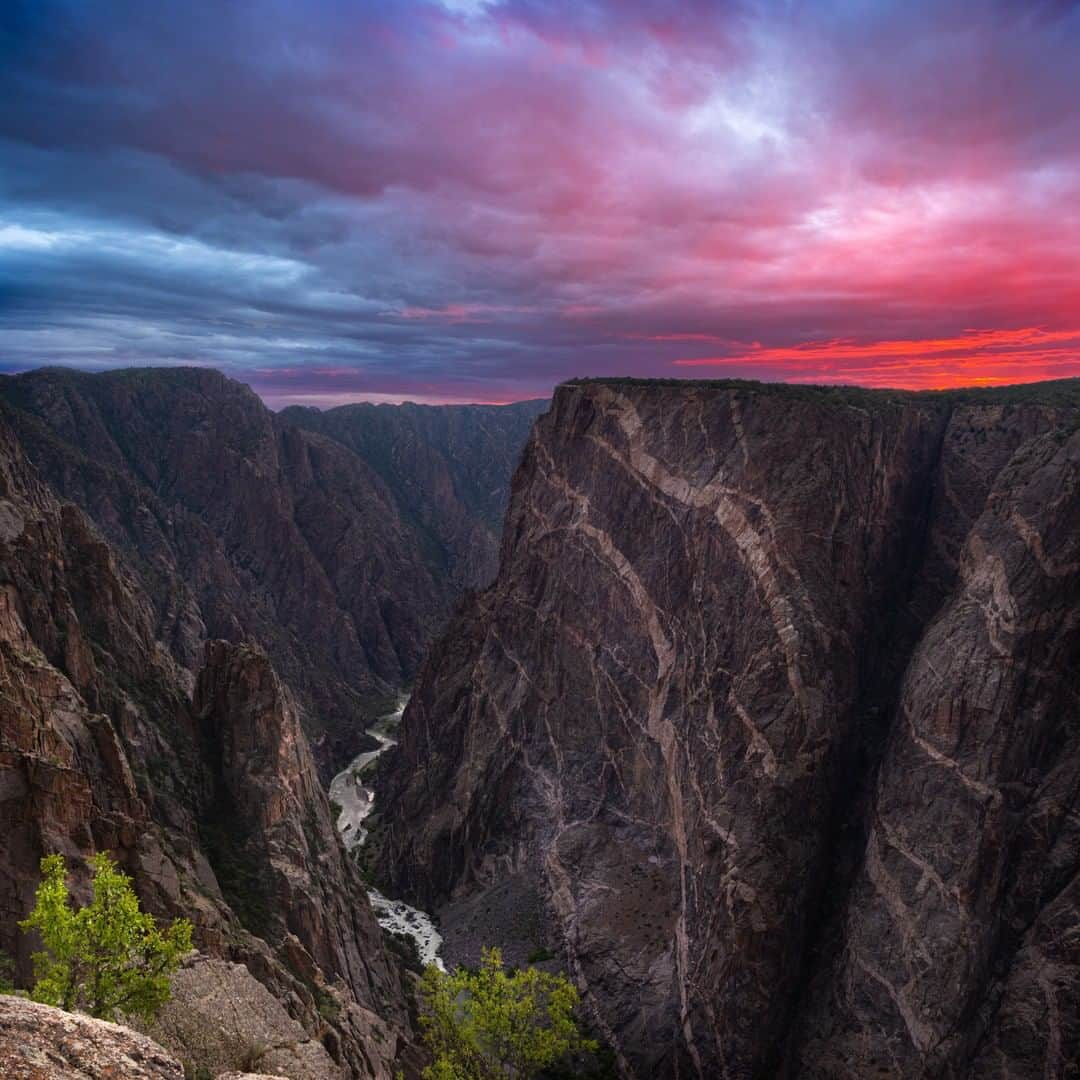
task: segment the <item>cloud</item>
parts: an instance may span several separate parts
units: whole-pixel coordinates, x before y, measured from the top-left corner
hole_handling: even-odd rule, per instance
[[[968,331],[951,338],[857,342],[837,340],[800,344],[790,348],[765,347],[756,342],[748,352],[674,360],[677,367],[712,369],[747,368],[781,373],[789,380],[811,382],[854,383],[872,386],[903,386],[914,388],[1001,384],[1080,376],[1080,323],[1074,329],[1053,331],[1037,328],[1010,330]]]
[[[1080,301],[1080,74],[1080,4],[1059,2],[819,3],[508,0],[470,3],[241,0],[233,4],[150,5],[127,0],[78,5],[56,0],[14,0],[0,12],[0,305],[6,370],[61,360],[86,366],[189,362],[213,364],[253,381],[270,399],[337,400],[344,394],[493,399],[540,394],[572,374],[704,374],[710,364],[757,377],[835,379],[914,385],[1068,372],[1076,337],[1049,346],[1022,333],[1072,334]],[[965,341],[973,348],[940,351],[940,341]],[[988,352],[985,334],[1011,345]]]

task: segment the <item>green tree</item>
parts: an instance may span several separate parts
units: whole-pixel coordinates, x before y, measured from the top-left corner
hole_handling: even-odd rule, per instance
[[[577,990],[565,977],[530,968],[507,974],[503,968],[501,952],[496,948],[483,951],[481,967],[474,972],[460,967],[449,974],[429,965],[420,983],[424,1007],[420,1018],[425,1042],[435,1060],[424,1071],[425,1080],[498,1080],[531,1078],[572,1052],[596,1050],[596,1044],[581,1036],[573,1015],[579,1000]]]
[[[45,948],[33,956],[36,981],[30,996],[35,1000],[71,1011],[85,1011],[98,1018],[112,1020],[117,1012],[151,1019],[170,996],[169,977],[192,947],[192,925],[187,919],[176,919],[165,932],[158,928],[152,915],[142,912],[130,879],[119,870],[108,855],[101,852],[90,859],[93,870],[91,903],[76,911],[70,901],[63,856],[47,855],[41,862],[42,877],[33,911],[20,925],[24,931],[37,930]]]

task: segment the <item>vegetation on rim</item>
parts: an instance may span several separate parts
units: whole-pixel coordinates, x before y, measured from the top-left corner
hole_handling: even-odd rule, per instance
[[[480,966],[475,972],[461,967],[448,974],[431,964],[425,971],[421,983],[422,1010],[420,1020],[424,1041],[435,1059],[423,1072],[424,1080],[493,1080],[510,1076],[525,1080],[579,1052],[596,1052],[598,1044],[582,1035],[573,1014],[580,998],[576,989],[565,976],[530,968],[505,972],[499,948],[484,949]]]
[[[44,948],[33,956],[36,980],[30,996],[36,1001],[71,1011],[85,1011],[97,1019],[113,1020],[118,1013],[151,1019],[170,998],[170,977],[192,947],[192,924],[186,919],[176,919],[166,931],[159,928],[153,916],[142,911],[130,878],[118,869],[107,853],[99,853],[90,859],[93,870],[91,903],[77,910],[71,903],[63,855],[49,855],[41,860],[42,880],[38,888],[33,911],[19,926],[25,931],[37,931]]]

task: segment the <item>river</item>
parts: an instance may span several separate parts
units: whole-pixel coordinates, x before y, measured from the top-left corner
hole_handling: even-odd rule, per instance
[[[333,778],[329,790],[329,798],[342,807],[336,823],[346,849],[351,853],[362,844],[367,835],[363,823],[374,809],[374,790],[366,784],[364,772],[387,749],[396,743],[394,735],[408,700],[403,696],[394,712],[382,717],[368,731],[381,743],[377,749],[360,754],[342,771]],[[439,955],[442,939],[428,914],[401,901],[388,898],[376,889],[369,887],[368,894],[378,922],[385,930],[410,936],[416,944],[423,965],[434,964],[446,970]]]

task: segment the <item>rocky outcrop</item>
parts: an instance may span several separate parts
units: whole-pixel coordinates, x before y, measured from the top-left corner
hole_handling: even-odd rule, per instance
[[[291,1080],[291,1078],[285,1077],[278,1074],[255,1073],[230,1071],[218,1075],[216,1080]]]
[[[76,507],[59,503],[39,479],[0,417],[0,820],[0,951],[14,956],[21,985],[29,980],[32,941],[16,929],[32,905],[41,855],[56,851],[68,856],[77,898],[86,899],[86,856],[109,850],[132,877],[145,907],[161,918],[189,917],[201,951],[243,964],[348,1077],[388,1077],[409,1036],[401,974],[389,958],[363,888],[340,848],[295,706],[261,650],[224,642],[209,643],[193,701],[188,674],[154,637],[155,606]]]
[[[172,979],[172,998],[145,1032],[182,1059],[192,1073],[201,1069],[214,1076],[234,1070],[278,1074],[290,1080],[344,1080],[359,1075],[391,1080],[401,1075],[416,1076],[419,1057],[415,1047],[403,1048],[394,1026],[360,1005],[340,984],[319,986],[316,993],[321,1029],[302,1025],[285,1008],[282,1001],[252,976],[247,966],[200,955],[191,959]]]
[[[548,943],[560,949],[625,1076],[776,1077],[1062,1077],[1080,1056],[1077,868],[1080,864],[1077,668],[1080,661],[1080,387],[1076,383],[963,395],[915,395],[730,384],[597,382],[564,385],[535,429],[514,482],[497,583],[464,606],[425,665],[380,783],[379,802],[396,807],[381,846],[381,875],[412,898],[457,910],[542,908]]]
[[[254,1072],[277,1074],[292,1080],[342,1080],[346,1070],[332,1059],[326,1048],[285,1011],[281,1003],[241,965],[201,956],[180,970],[172,979],[172,997],[146,1033],[186,1063],[192,1072],[199,1070],[216,1077]]]
[[[213,792],[200,821],[201,832],[227,897],[252,930],[267,940],[284,942],[290,968],[315,987],[341,979],[355,1000],[373,1013],[369,1027],[380,1027],[379,1017],[404,1022],[396,970],[391,967],[355,864],[345,856],[291,698],[261,651],[212,641],[194,696],[210,769]],[[394,1040],[388,1027],[382,1041],[393,1050]]]
[[[16,957],[24,978],[29,972],[29,942],[14,925],[31,907],[40,857],[51,850],[77,857],[97,849],[124,850],[126,864],[140,867],[143,890],[162,910],[166,893],[179,893],[181,874],[198,880],[200,867],[182,843],[171,844],[158,821],[173,820],[178,837],[193,830],[191,812],[199,797],[195,725],[169,656],[154,644],[149,606],[120,571],[109,550],[74,507],[60,506],[35,476],[8,429],[0,423],[0,498],[6,523],[0,543],[0,806],[5,824],[0,843],[0,950]],[[207,898],[206,919],[215,921],[213,898]],[[155,789],[150,772],[162,772],[165,782]],[[189,769],[159,769],[164,762],[189,765]]]
[[[238,996],[234,979],[230,995],[216,1003],[225,1013],[225,1023],[236,1020],[234,1046],[224,1043],[222,1050],[193,1062],[187,1054],[191,1045],[202,1045],[217,1035],[222,1023],[222,1014],[204,1014],[183,1029],[184,1039],[175,1056],[158,1042],[127,1027],[14,997],[0,995],[0,1071],[6,1080],[184,1080],[189,1073],[224,1080],[333,1080],[344,1075],[317,1043],[309,1043],[298,1025],[273,1013],[274,999],[259,1002],[262,1008],[248,1013],[250,986],[244,985]],[[212,1062],[219,1056],[243,1058],[283,1069],[273,1073],[218,1068]],[[249,984],[267,994],[248,974]],[[169,1014],[176,1017],[179,1006],[174,1002]],[[280,1041],[293,1035],[294,1043]]]
[[[184,1080],[184,1071],[179,1061],[150,1039],[122,1026],[13,997],[0,996],[0,1074],[7,1080],[144,1080]]]
[[[488,582],[494,571],[495,534],[506,500],[511,473],[539,403],[510,407],[454,407],[450,413],[405,406],[351,410],[269,412],[249,388],[203,369],[136,370],[89,375],[57,369],[0,379],[0,394],[27,456],[58,495],[79,505],[116,551],[150,603],[154,634],[193,683],[207,639],[259,643],[299,700],[324,779],[364,746],[364,720],[378,714],[410,677],[464,588]]]

